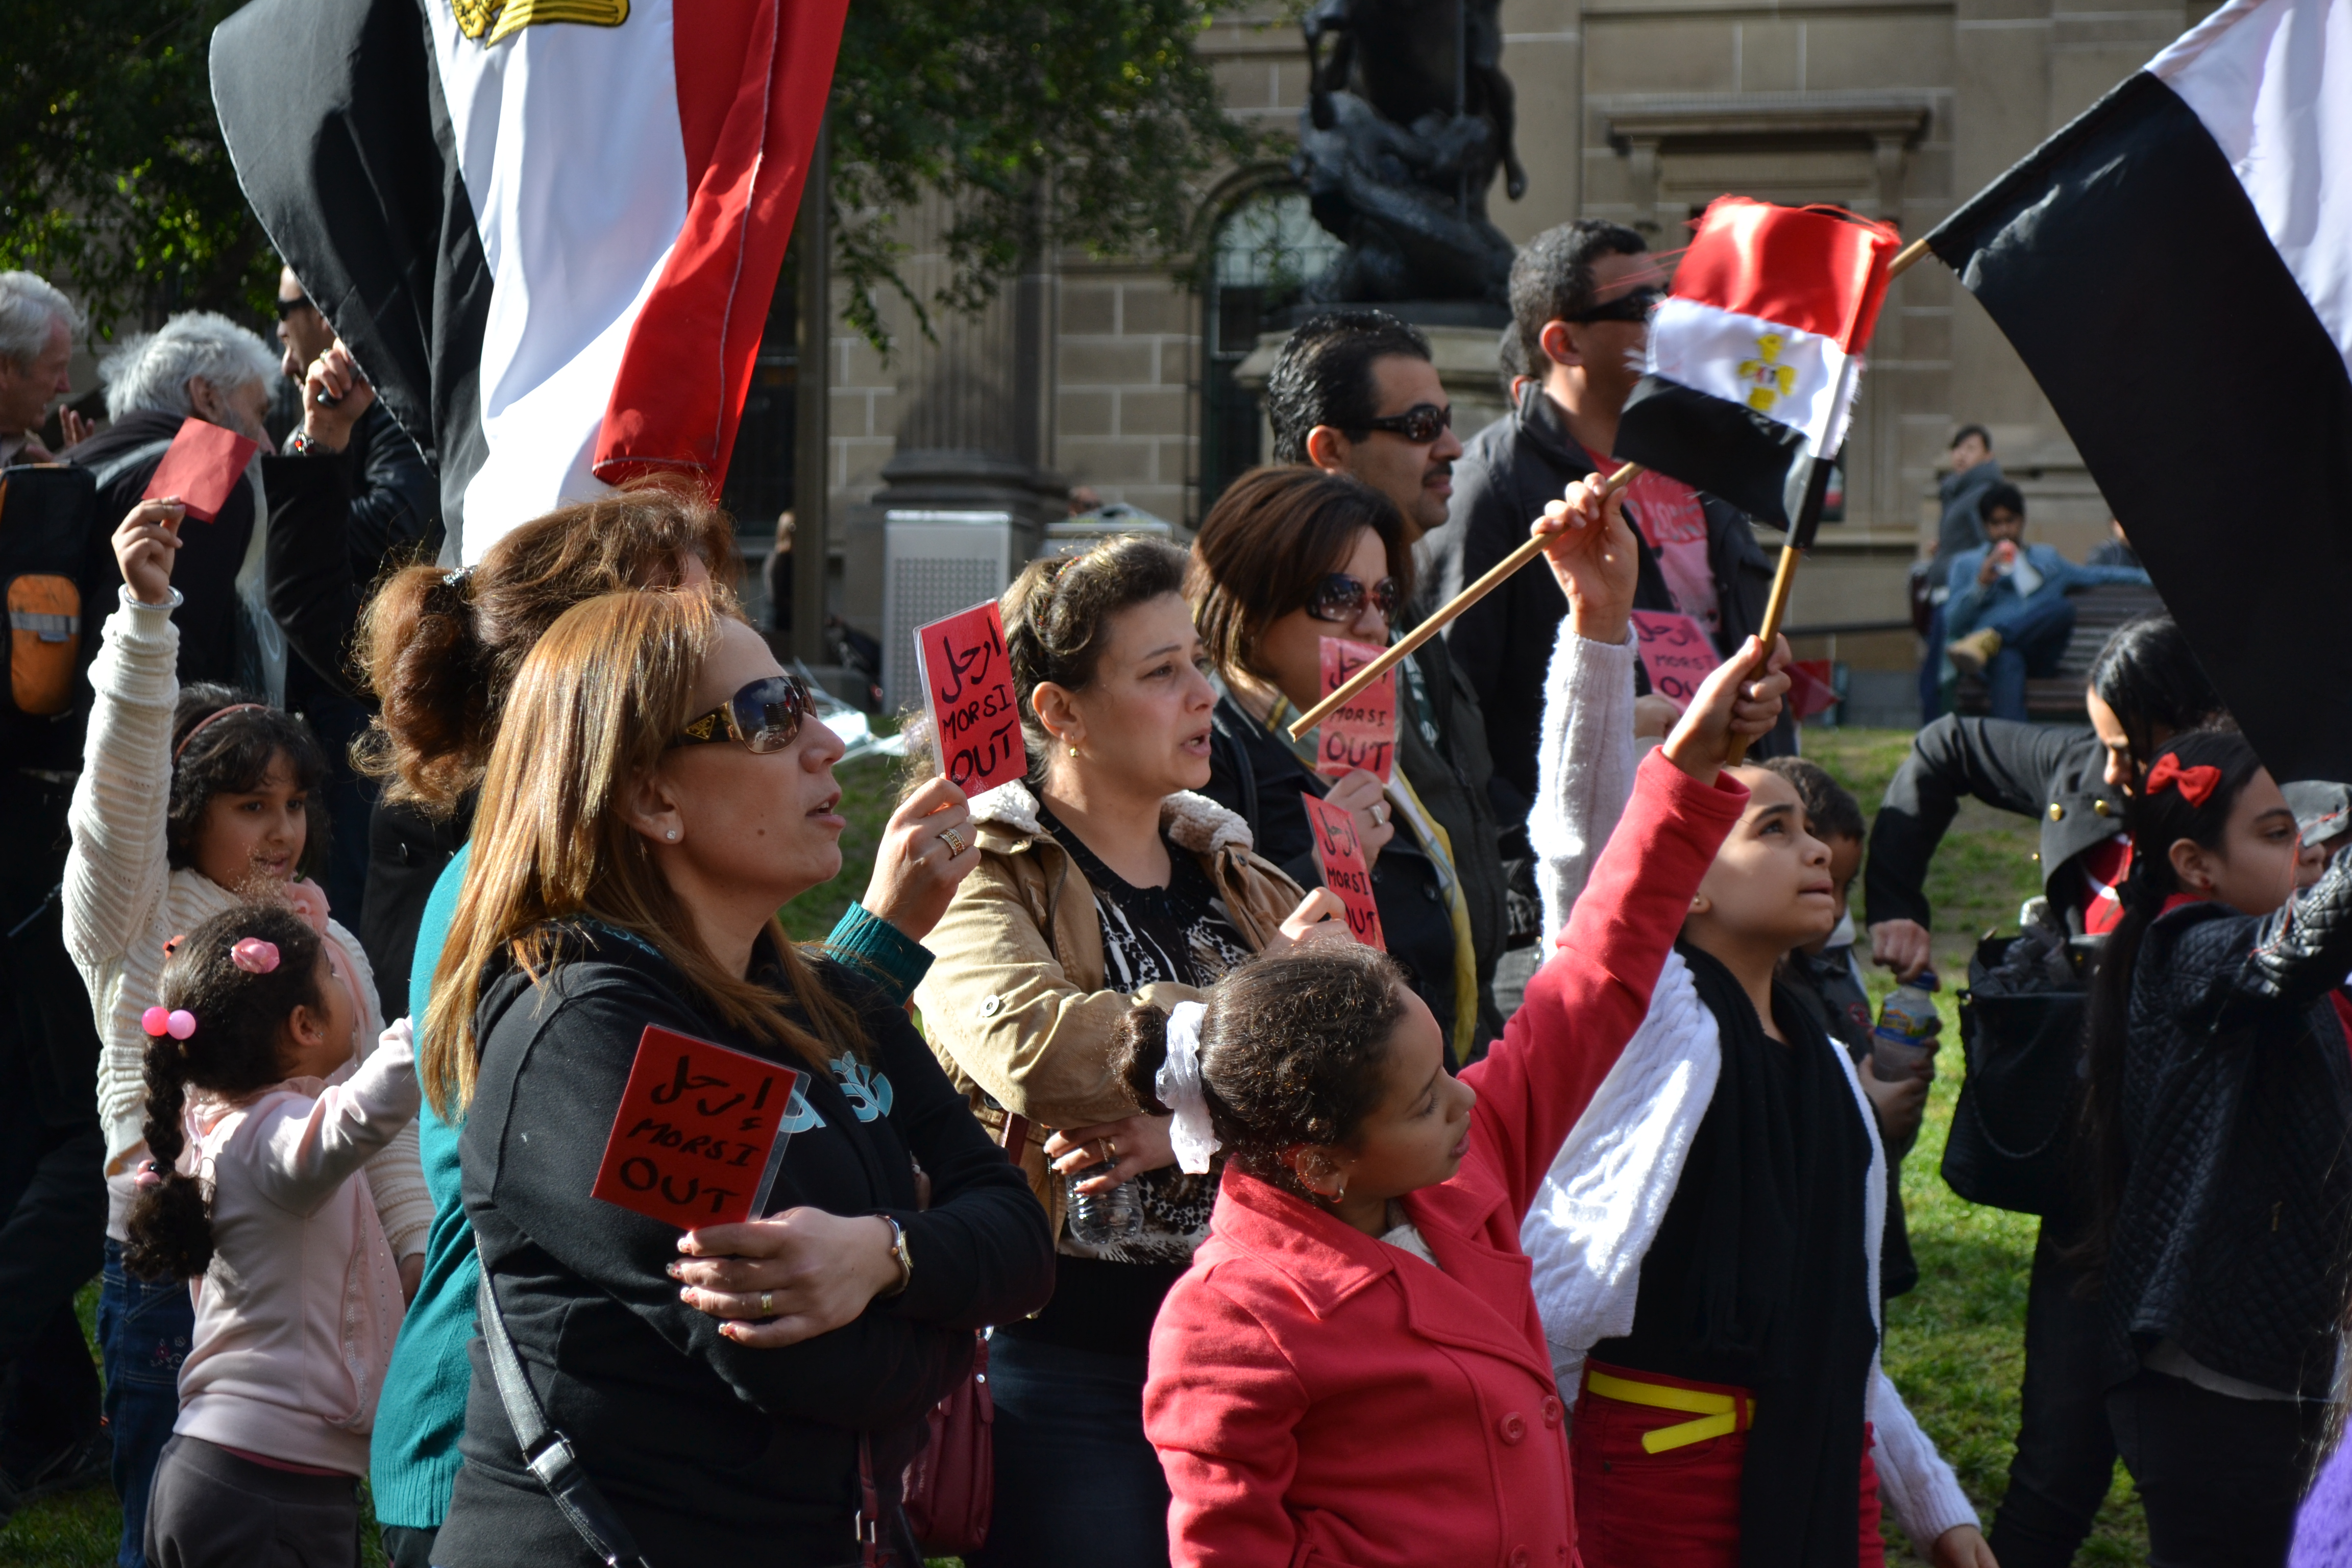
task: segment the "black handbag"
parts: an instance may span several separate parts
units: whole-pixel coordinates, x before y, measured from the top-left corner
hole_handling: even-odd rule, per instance
[[[1982,941],[1969,964],[1970,988],[1959,994],[1958,1009],[1965,1073],[1941,1163],[1941,1173],[1951,1190],[1971,1203],[2039,1216],[2067,1211],[2068,1163],[2082,1094],[2081,1070],[2087,996],[2082,989],[2017,992],[1986,989],[1986,980],[2015,937],[1997,937]]]

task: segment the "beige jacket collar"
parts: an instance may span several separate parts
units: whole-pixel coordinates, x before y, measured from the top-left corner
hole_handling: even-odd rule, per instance
[[[1244,819],[1204,795],[1181,790],[1166,797],[1160,807],[1161,830],[1179,847],[1198,855],[1214,855],[1230,848],[1246,853],[1254,850],[1254,837]],[[981,828],[983,846],[1006,853],[1044,834],[1037,798],[1023,781],[1014,781],[971,798],[971,820]],[[999,842],[991,843],[992,830]]]

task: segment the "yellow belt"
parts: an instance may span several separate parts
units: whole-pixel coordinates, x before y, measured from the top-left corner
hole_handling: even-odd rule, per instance
[[[1693,1413],[1699,1418],[1644,1433],[1642,1444],[1647,1453],[1656,1454],[1729,1434],[1753,1424],[1754,1399],[1738,1400],[1732,1395],[1633,1381],[1588,1369],[1586,1385],[1594,1393],[1627,1404]]]

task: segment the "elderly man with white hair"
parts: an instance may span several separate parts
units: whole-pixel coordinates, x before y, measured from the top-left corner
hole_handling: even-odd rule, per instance
[[[266,454],[274,450],[263,424],[278,369],[277,355],[257,334],[215,312],[191,311],[173,316],[158,331],[128,338],[100,363],[110,425],[73,449],[71,459],[94,472],[100,517],[117,522],[136,506],[181,425],[191,416],[253,438]],[[191,520],[183,523],[173,583],[186,600],[172,617],[179,631],[178,679],[183,688],[208,680],[274,696],[282,691],[285,647],[262,595],[265,504],[258,506],[261,470],[257,456],[211,524]]]
[[[65,294],[39,276],[28,271],[0,271],[0,465],[54,460],[36,434],[46,419],[51,399],[69,395],[68,368],[74,340],[83,328],[83,319]]]

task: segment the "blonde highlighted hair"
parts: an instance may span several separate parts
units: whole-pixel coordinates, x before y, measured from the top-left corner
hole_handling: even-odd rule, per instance
[[[767,931],[791,994],[811,1027],[794,1022],[779,993],[726,971],[701,942],[690,912],[656,866],[646,840],[623,816],[629,793],[660,763],[670,739],[686,721],[698,672],[716,644],[721,611],[699,590],[639,589],[593,597],[562,615],[540,639],[516,672],[484,776],[468,865],[432,986],[432,1000],[421,1033],[420,1079],[436,1112],[454,1122],[472,1100],[478,1051],[472,1026],[485,976],[503,955],[541,984],[562,937],[555,922],[587,918],[641,940],[677,969],[693,993],[730,1026],[772,1044],[784,1044],[817,1068],[865,1044],[855,1011],[820,984],[772,916]]]

